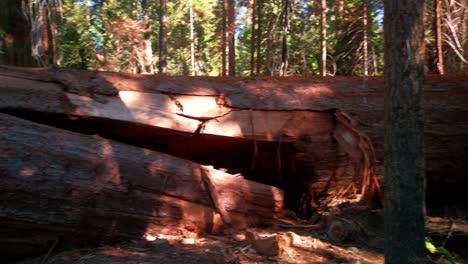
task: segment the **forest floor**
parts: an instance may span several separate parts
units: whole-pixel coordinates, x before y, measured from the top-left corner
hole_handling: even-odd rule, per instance
[[[322,239],[315,232],[303,232],[301,235],[295,233],[295,244],[284,247],[281,255],[272,257],[264,256],[258,253],[244,241],[237,241],[226,236],[202,236],[193,240],[176,237],[167,237],[168,243],[153,243],[146,241],[137,241],[109,246],[103,246],[95,248],[80,249],[62,252],[48,257],[45,263],[60,264],[64,263],[85,264],[110,263],[127,264],[172,263],[196,264],[215,263],[321,263],[383,263],[383,255],[353,244],[343,245],[335,245]],[[270,234],[293,233],[268,229],[256,229],[264,235]],[[41,263],[44,257],[18,262],[22,264],[32,263]]]
[[[23,260],[16,263],[23,264],[43,263],[64,264],[68,263],[79,264],[113,263],[121,264],[180,263],[188,264],[221,263],[319,263],[354,264],[363,263],[372,264],[384,263],[383,248],[384,243],[383,220],[382,210],[372,210],[359,208],[353,206],[340,208],[340,217],[360,230],[347,231],[347,239],[339,242],[332,242],[328,228],[308,230],[308,225],[285,226],[272,224],[250,229],[247,233],[254,233],[259,237],[282,237],[280,250],[278,256],[266,256],[255,250],[255,246],[249,243],[249,235],[245,232],[211,235],[207,234],[187,233],[176,235],[163,235],[109,245],[102,245],[98,247],[77,249],[59,252],[55,252],[36,258]],[[458,255],[458,260],[454,263],[468,263],[468,221],[460,219],[454,219],[435,217],[428,217],[426,224],[428,235],[436,245],[444,244],[447,249]],[[433,263],[447,263],[439,255],[432,255]],[[272,246],[267,240],[262,242],[267,248]]]

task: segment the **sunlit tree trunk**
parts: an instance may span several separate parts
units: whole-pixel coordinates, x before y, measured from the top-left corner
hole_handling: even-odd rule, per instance
[[[42,52],[40,60],[40,66],[45,66],[49,64],[49,39],[48,24],[49,26],[48,19],[48,11],[46,7],[44,7],[40,10],[42,10],[42,29],[41,27],[42,35]]]
[[[424,27],[423,20],[424,0],[384,0],[385,16],[384,20],[385,60],[384,72],[385,80],[385,145],[384,149],[385,163],[385,230],[386,234],[385,257],[385,262],[389,264],[402,263],[427,263],[425,244],[425,175],[424,114],[422,106],[423,94],[424,64]]]
[[[262,29],[263,9],[263,0],[256,0],[257,2],[257,37],[256,42],[257,40],[256,50],[257,48],[256,55],[257,62],[256,65],[256,75],[259,76],[260,74],[262,63],[261,47],[262,41],[263,31],[262,33],[263,27]]]
[[[91,5],[91,0],[85,0],[85,25],[89,28],[91,25],[91,9],[90,11]]]
[[[227,73],[227,41],[228,37],[227,36],[228,32],[227,27],[227,11],[228,7],[227,6],[227,1],[229,0],[222,0],[222,39],[221,43],[222,57],[222,64],[221,75],[226,77]]]
[[[363,32],[363,74],[364,76],[368,76],[369,63],[368,54],[368,0],[363,0],[362,3],[362,7],[363,16],[362,14]]]
[[[25,1],[22,10],[26,16],[30,26],[31,50],[31,55],[39,66],[44,66],[57,61],[56,48],[56,27],[55,14],[60,5],[60,1]]]
[[[337,0],[335,13],[336,11],[336,15],[335,24],[336,22],[335,38],[338,40],[341,36],[343,31],[342,26],[342,20],[344,8],[344,0]]]
[[[283,0],[283,24],[282,39],[281,60],[281,64],[279,74],[279,76],[284,76],[286,73],[288,65],[288,46],[287,39],[289,31],[289,0]]]
[[[444,75],[444,64],[443,57],[442,40],[441,19],[441,0],[434,0],[434,29],[435,35],[436,53],[437,63],[436,63],[439,74]]]
[[[272,16],[268,16],[266,20],[267,27],[266,48],[265,52],[266,66],[266,74],[270,76],[274,76],[273,64],[272,51],[271,53],[273,36],[274,23],[272,20]]]
[[[372,66],[373,70],[372,75],[374,75],[374,76],[379,74],[378,64],[376,51],[375,50],[375,45],[373,45],[372,48],[372,53],[371,51],[372,57],[372,62],[373,68]]]
[[[193,0],[190,0],[189,2],[190,30],[190,43],[191,65],[191,75],[194,76],[198,75],[198,72],[196,68],[195,53],[195,46],[196,42],[194,34],[194,24],[193,5]]]
[[[326,64],[327,52],[326,48],[327,42],[327,29],[326,14],[327,8],[326,4],[326,0],[320,0],[320,6],[321,10],[320,15],[320,75],[322,76],[326,76]]]
[[[228,50],[228,54],[229,76],[235,76],[235,27],[236,29],[235,20],[235,1],[233,0],[228,0]]]
[[[51,6],[50,21],[50,25],[51,41],[52,64],[56,64],[58,63],[57,44],[57,29],[56,24],[57,8],[59,7],[54,6],[52,8]]]
[[[463,12],[462,20],[461,33],[461,39],[462,47],[464,47],[464,52],[463,56],[468,59],[468,9]],[[468,63],[464,63],[461,59],[460,64],[460,68],[461,72],[466,73],[468,73],[467,69]],[[468,0],[465,0],[465,6],[468,5]]]
[[[255,0],[251,0],[250,3],[252,8],[251,9],[251,14],[252,19],[251,32],[250,61],[250,75],[254,77],[255,69],[255,54],[256,48],[255,50],[256,38],[256,15],[257,1]]]
[[[167,72],[167,16],[166,12],[167,0],[160,0],[160,22],[159,43],[159,49],[160,47],[159,54],[159,74],[166,74]]]
[[[153,62],[153,53],[151,37],[150,22],[148,12],[147,0],[142,0],[141,3],[142,3],[143,17],[145,23],[144,44],[144,67],[143,72],[147,73],[152,74],[154,73]]]

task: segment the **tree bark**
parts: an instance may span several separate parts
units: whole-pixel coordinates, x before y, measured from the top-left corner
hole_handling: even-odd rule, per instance
[[[0,26],[4,33],[0,41],[0,63],[19,66],[30,66],[34,65],[31,55],[31,42],[29,34],[30,27],[22,12],[21,0],[7,0],[5,1],[0,1]]]
[[[46,69],[30,69],[1,67],[0,72],[0,111],[18,113],[59,126],[66,126],[93,134],[99,134],[187,159],[203,164],[211,164],[262,182],[281,186],[278,166],[281,162],[281,175],[288,175],[286,182],[302,181],[309,191],[317,194],[324,191],[337,192],[352,181],[355,169],[359,167],[361,150],[345,142],[350,137],[361,140],[354,130],[364,132],[373,143],[377,160],[383,161],[383,117],[383,79],[378,77],[288,78],[257,78],[247,81],[243,78],[183,77],[144,76],[118,73],[62,70],[52,76]],[[428,118],[425,136],[428,143],[427,164],[427,176],[435,191],[448,195],[456,192],[466,182],[464,161],[467,157],[462,143],[468,140],[465,118],[468,114],[466,106],[468,79],[464,76],[432,76],[426,79],[424,108]],[[349,113],[356,122],[353,130],[339,122],[336,115],[337,109]],[[383,175],[383,164],[375,164],[375,172],[379,178]],[[253,152],[254,141],[257,146],[257,156]],[[297,192],[297,187],[291,187],[292,193]],[[254,172],[250,169],[255,161]],[[348,153],[352,160],[342,153]]]
[[[261,72],[261,68],[263,60],[262,59],[261,48],[263,37],[262,39],[263,33],[262,23],[263,15],[263,0],[256,0],[257,2],[257,37],[256,42],[257,40],[256,53],[257,59],[256,72],[256,76],[259,76]]]
[[[427,263],[425,244],[425,160],[423,95],[424,65],[424,27],[423,20],[424,0],[411,1],[393,0],[384,0],[385,12],[384,25],[385,51],[385,160],[385,226],[386,234],[385,263]]]
[[[196,42],[194,32],[194,24],[193,5],[193,0],[190,0],[189,2],[189,6],[190,26],[190,44],[191,64],[191,75],[194,76],[198,75],[198,72],[196,68],[195,53],[195,44]]]
[[[0,163],[1,202],[0,217],[2,235],[0,244],[3,245],[12,239],[16,240],[16,253],[21,256],[23,247],[31,240],[45,234],[49,237],[60,237],[61,243],[73,243],[88,244],[112,241],[116,239],[139,239],[146,234],[174,233],[189,226],[200,232],[217,232],[229,226],[239,230],[255,223],[261,218],[271,218],[282,211],[283,195],[282,191],[274,187],[254,182],[185,160],[164,154],[120,143],[97,136],[79,134],[35,123],[0,113],[0,152],[2,156]],[[1,259],[15,252],[3,252],[4,247],[0,247]]]
[[[228,11],[227,16],[228,30],[227,34],[228,38],[228,72],[231,77],[235,76],[235,31],[236,27],[235,8],[235,1],[233,0],[227,0],[228,4]]]
[[[227,51],[228,34],[227,23],[227,13],[228,5],[227,0],[222,0],[222,29],[221,50],[221,57],[222,63],[221,68],[222,66],[221,72],[221,76],[227,76],[227,61],[228,63],[227,56],[228,52]]]
[[[282,40],[281,59],[281,63],[280,67],[279,76],[284,76],[286,73],[288,65],[288,46],[287,39],[289,31],[289,9],[290,7],[289,0],[283,0],[283,23]]]
[[[444,74],[443,50],[442,47],[442,39],[441,18],[441,0],[434,0],[434,28],[435,36],[436,52],[437,64],[436,62],[438,73],[442,75]]]
[[[344,6],[344,0],[336,0],[336,18],[335,20],[336,24],[335,37],[338,42],[343,32],[342,25],[343,16]]]
[[[167,19],[166,8],[167,4],[167,0],[160,0],[160,19],[159,46],[159,57],[160,55],[159,62],[159,74],[166,74],[167,72]]]
[[[42,37],[42,48],[40,60],[40,66],[46,66],[50,64],[49,47],[50,40],[49,37],[49,25],[48,14],[48,10],[47,6],[45,6],[41,8],[42,12],[41,17],[42,21],[42,25],[41,29]]]
[[[322,76],[326,76],[327,74],[326,66],[327,52],[327,28],[326,13],[327,11],[326,0],[321,0],[320,3],[321,12],[320,13],[320,75]]]
[[[256,38],[256,16],[257,2],[256,0],[252,0],[250,1],[251,5],[251,15],[252,19],[251,30],[250,51],[250,76],[254,76],[255,70],[255,54],[256,48],[255,50]]]
[[[362,5],[362,11],[363,13],[362,17],[363,17],[362,21],[363,31],[363,73],[364,77],[369,75],[369,70],[368,72],[369,67],[368,50],[368,4],[367,0],[363,0]]]
[[[153,53],[151,37],[150,24],[150,22],[148,14],[148,5],[147,7],[148,1],[144,0],[141,3],[143,14],[143,19],[145,27],[144,40],[144,54],[143,59],[144,63],[142,71],[144,73],[154,74],[153,59]]]
[[[56,21],[57,11],[58,7],[54,5],[50,9],[50,25],[51,49],[52,61],[51,59],[52,64],[57,64],[58,62],[57,40],[57,25]]]

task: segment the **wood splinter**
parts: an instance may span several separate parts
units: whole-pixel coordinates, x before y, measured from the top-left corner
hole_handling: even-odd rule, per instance
[[[206,189],[207,189],[213,203],[213,207],[218,210],[225,225],[230,226],[232,222],[231,218],[228,212],[224,206],[216,190],[216,187],[213,183],[209,175],[209,173],[205,172],[202,168],[201,173],[202,180]]]

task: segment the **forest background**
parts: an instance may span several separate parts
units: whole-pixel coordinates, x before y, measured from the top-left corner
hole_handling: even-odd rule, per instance
[[[137,73],[160,73],[173,75],[246,76],[380,75],[383,71],[383,5],[382,0],[182,0],[50,0],[33,1],[7,0],[0,3],[0,64],[29,65],[43,66],[53,63],[76,69],[91,69]],[[468,0],[430,0],[426,2],[425,17],[426,73],[465,73],[468,54]],[[25,33],[22,40],[18,36],[18,26],[33,27]],[[32,54],[33,62],[20,57]]]

